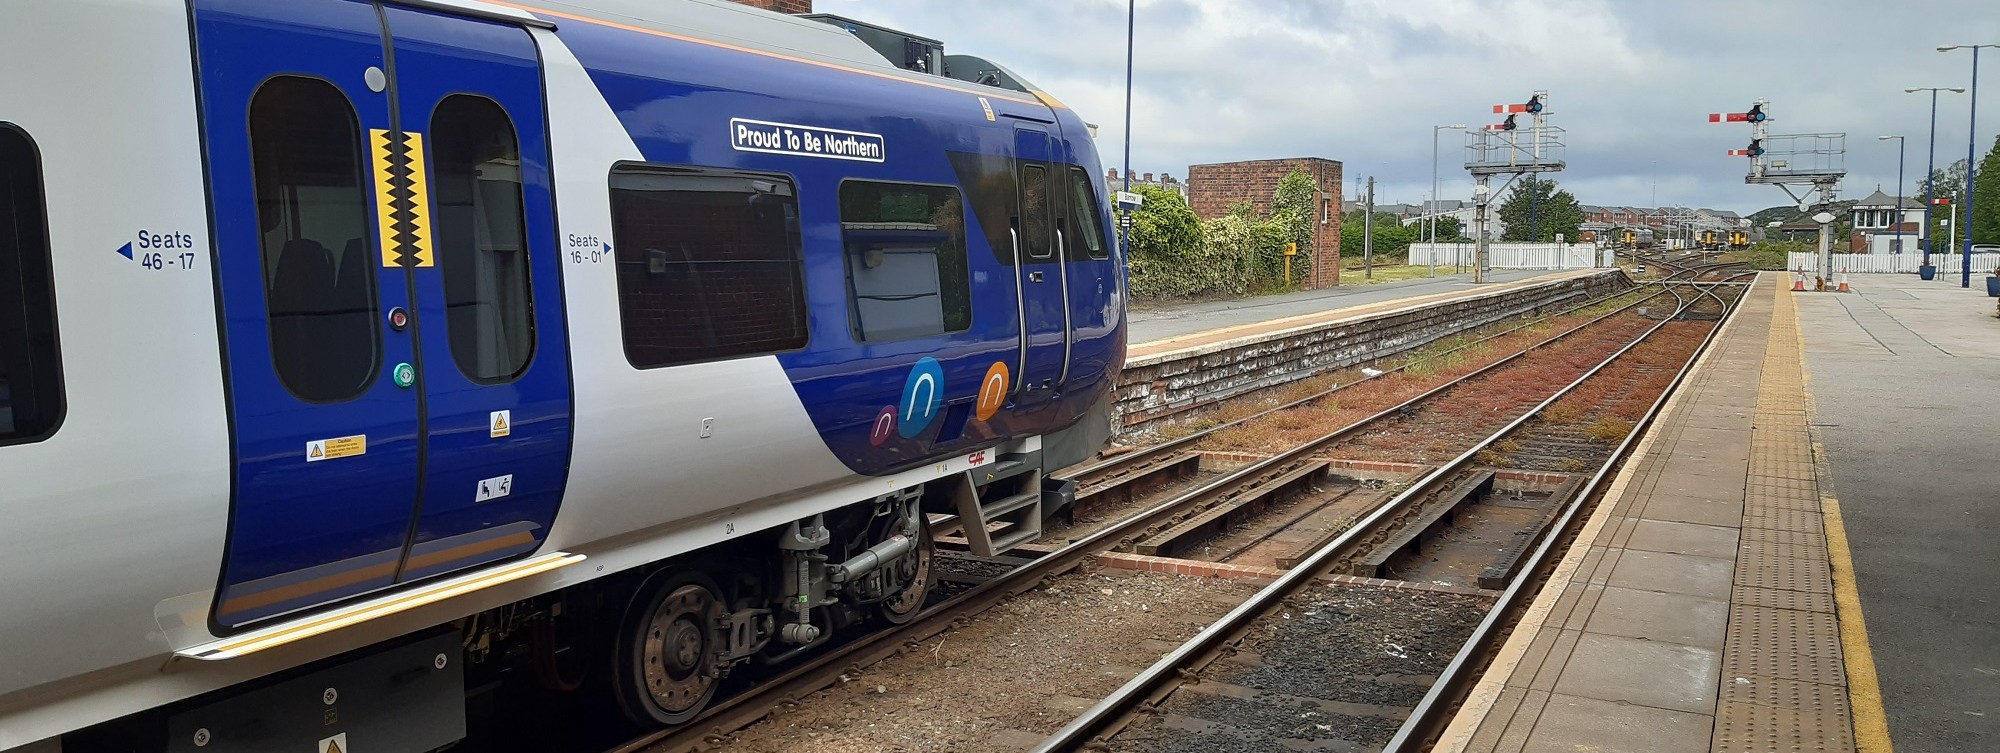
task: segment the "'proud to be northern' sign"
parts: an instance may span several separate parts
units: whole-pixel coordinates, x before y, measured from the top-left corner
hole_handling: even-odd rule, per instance
[[[823,158],[878,162],[886,160],[886,145],[883,135],[811,126],[761,121],[737,118],[730,121],[732,144],[736,150]]]

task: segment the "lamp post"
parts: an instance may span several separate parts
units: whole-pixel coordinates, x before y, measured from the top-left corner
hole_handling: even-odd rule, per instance
[[[1964,48],[1972,49],[1972,78],[1970,86],[1969,128],[1968,137],[1968,171],[1965,188],[1964,204],[1966,209],[1965,236],[1961,277],[1962,287],[1970,288],[1972,248],[1974,244],[1973,235],[1973,205],[1977,159],[1976,152],[1976,133],[1977,79],[1979,49],[2000,47],[2000,44],[1975,44],[1971,45],[1948,45],[1937,47],[1938,51],[1942,53]]]
[[[1896,204],[1891,216],[1896,229],[1896,240],[1895,247],[1897,254],[1902,250],[1903,240],[1903,233],[1902,228],[1904,207],[1902,206],[1903,194],[1905,143],[1905,137],[1901,135],[1879,136],[1878,140],[1884,141],[1893,139],[1897,141],[1899,153]]]
[[[1964,93],[1966,89],[1946,87],[1917,87],[1904,89],[1907,94],[1927,90],[1931,95],[1930,137],[1926,181],[1926,199],[1924,205],[1924,226],[1920,241],[1924,256],[1922,262],[1924,266],[1930,266],[1930,255],[1934,242],[1934,225],[1931,214],[1934,200],[1936,115],[1937,103],[1937,95],[1939,91],[1949,91],[1955,93]]]
[[[1131,154],[1133,67],[1133,46],[1135,23],[1136,0],[1128,0],[1128,38],[1125,104],[1124,142],[1123,147],[1123,190],[1129,193],[1131,186]],[[1127,264],[1130,264],[1129,231],[1131,223],[1131,210],[1121,208],[1120,248],[1126,254]]]
[[[1449,125],[1433,125],[1433,183],[1431,195],[1430,222],[1430,277],[1436,277],[1437,237],[1437,219],[1439,188],[1439,155],[1438,138],[1441,131],[1446,129],[1461,130],[1466,128],[1466,124],[1453,124]]]

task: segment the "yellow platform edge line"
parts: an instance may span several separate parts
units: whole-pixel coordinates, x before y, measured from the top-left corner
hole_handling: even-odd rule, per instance
[[[1893,746],[1889,733],[1876,665],[1873,658],[1857,586],[1850,548],[1838,500],[1829,485],[1831,474],[1824,474],[1820,480],[1820,497],[1834,588],[1855,742],[1857,753],[1892,753]],[[1786,297],[1792,316],[1794,333],[1798,349],[1803,394],[1809,417],[1817,415],[1801,322],[1798,316],[1797,294],[1780,285],[1778,295]],[[1817,467],[1828,457],[1814,431],[1811,446]]]

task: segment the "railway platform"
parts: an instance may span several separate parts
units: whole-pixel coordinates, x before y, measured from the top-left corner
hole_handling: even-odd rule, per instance
[[[1852,573],[1836,505],[1823,491],[1812,445],[1795,295],[1766,274],[1637,448],[1572,546],[1440,741],[1439,750],[1491,752],[1576,750],[1677,752],[1792,750],[1856,751],[1850,683],[1870,685],[1866,648],[1852,605],[1836,598],[1835,570]],[[1861,643],[1850,652],[1842,630]]]
[[[1493,270],[1491,282],[1475,285],[1470,274],[1442,274],[1438,277],[1363,285],[1348,285],[1269,296],[1190,303],[1156,303],[1135,305],[1128,315],[1131,358],[1207,342],[1254,335],[1259,332],[1407,306],[1438,302],[1496,291],[1528,287],[1554,280],[1569,279],[1598,270]]]
[[[1163,306],[1133,313],[1127,359],[1114,394],[1114,408],[1127,429],[1260,390],[1280,386],[1327,371],[1363,364],[1514,316],[1551,311],[1624,289],[1632,283],[1617,269],[1584,269],[1555,272],[1510,272],[1485,285],[1449,277],[1367,286],[1352,286],[1252,299]]]
[[[1990,299],[1954,290],[1864,290],[1857,294],[1794,294],[1767,273],[1656,421],[1435,747],[1437,751],[1485,753],[1535,751],[1927,751],[1995,749],[2000,713],[2000,607],[1992,597],[2000,558],[1985,468],[2000,446],[1990,428],[2000,409],[1974,398],[2000,388],[2000,325]]]

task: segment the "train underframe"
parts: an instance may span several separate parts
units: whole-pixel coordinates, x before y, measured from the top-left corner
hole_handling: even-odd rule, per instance
[[[785,665],[846,634],[906,623],[920,611],[935,582],[936,549],[926,512],[949,510],[961,475],[896,491],[622,573],[535,597],[247,684],[65,735],[62,751],[247,751],[289,749],[349,749],[358,724],[386,734],[366,749],[420,752],[451,745],[465,738],[468,705],[494,706],[491,696],[528,694],[539,702],[571,695],[598,707],[608,694],[625,720],[640,728],[686,723],[706,708],[732,673]],[[345,713],[340,741],[317,736],[324,720]]]

